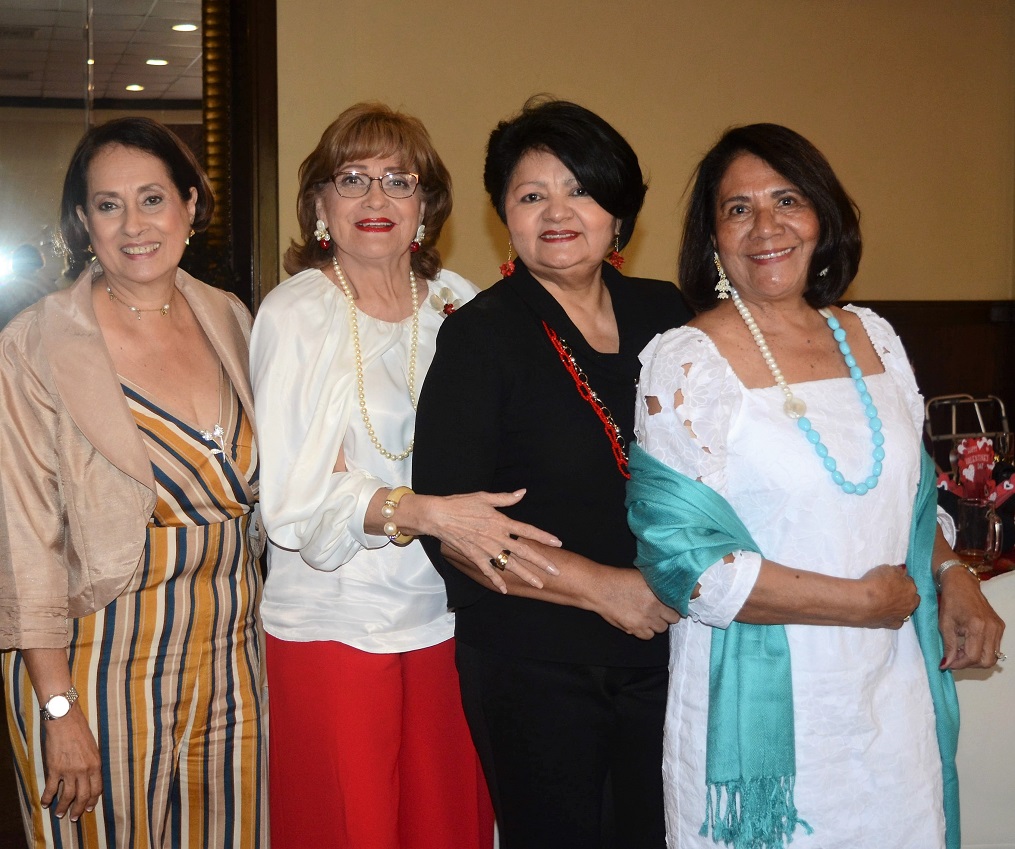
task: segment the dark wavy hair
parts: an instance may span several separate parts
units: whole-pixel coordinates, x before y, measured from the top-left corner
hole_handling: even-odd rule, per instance
[[[313,235],[317,221],[316,203],[322,192],[332,185],[332,176],[347,162],[374,157],[399,156],[405,168],[419,174],[417,192],[421,192],[425,205],[423,220],[426,230],[426,237],[419,251],[410,256],[413,272],[424,279],[433,280],[442,268],[437,243],[442,229],[450,214],[452,206],[452,187],[450,174],[439,156],[423,123],[418,119],[377,102],[363,102],[347,108],[325,130],[317,146],[300,166],[297,212],[302,241],[292,240],[283,260],[284,269],[291,274],[310,268],[320,268],[331,263],[332,251],[322,249]]]
[[[214,199],[208,177],[189,148],[168,128],[159,122],[143,117],[126,117],[113,120],[88,130],[79,142],[73,154],[64,179],[61,203],[61,235],[68,251],[68,261],[72,269],[81,267],[88,262],[89,235],[77,213],[78,207],[86,208],[88,169],[95,156],[107,146],[117,145],[141,151],[157,158],[164,164],[182,200],[188,200],[191,188],[197,189],[195,218],[191,226],[197,233],[205,230],[211,221],[214,210]]]
[[[525,154],[533,150],[550,152],[561,161],[602,208],[621,221],[619,241],[621,249],[629,242],[647,190],[637,155],[622,135],[603,119],[589,110],[574,103],[538,95],[528,100],[518,115],[509,120],[500,122],[490,135],[484,169],[484,185],[501,220],[506,223],[505,201],[508,185],[516,167]]]
[[[680,286],[686,298],[697,312],[707,311],[717,304],[717,295],[714,288],[718,278],[713,261],[715,247],[718,193],[719,186],[731,163],[741,154],[748,153],[758,157],[799,189],[815,209],[820,227],[818,242],[811,259],[804,299],[815,308],[831,305],[843,294],[856,275],[862,251],[858,208],[839,181],[827,160],[811,142],[796,132],[778,124],[760,123],[728,129],[708,152],[697,167],[685,220],[678,270]]]

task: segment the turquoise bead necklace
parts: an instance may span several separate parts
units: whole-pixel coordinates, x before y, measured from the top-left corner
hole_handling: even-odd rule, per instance
[[[824,317],[842,354],[864,409],[873,444],[871,473],[864,481],[854,483],[848,480],[837,468],[837,463],[821,440],[820,434],[805,415],[806,406],[803,401],[795,397],[780,370],[757,323],[735,289],[731,287],[730,292],[734,305],[744,321],[760,351],[776,383],[785,395],[784,410],[789,417],[795,420],[836,484],[847,494],[863,495],[877,486],[882,470],[882,462],[885,456],[882,423],[878,416],[878,411],[863,379],[863,375],[846,339],[846,333],[838,321],[826,307],[818,311]]]

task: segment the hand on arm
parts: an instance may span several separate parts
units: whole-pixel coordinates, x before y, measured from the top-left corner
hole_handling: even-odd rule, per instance
[[[49,720],[43,723],[43,750],[46,781],[41,798],[41,805],[45,808],[55,801],[54,813],[61,818],[69,811],[71,821],[75,823],[84,812],[93,810],[102,792],[101,763],[98,747],[80,705],[76,701],[64,717]],[[30,678],[41,705],[45,705],[50,696],[66,692],[72,685],[66,649],[26,649],[22,651]]]
[[[954,567],[946,570],[940,577],[939,626],[943,639],[945,652],[941,665],[942,669],[959,669],[971,667],[989,668],[997,663],[1001,640],[1005,625],[981,592],[978,578],[964,568]],[[935,577],[945,560],[957,558],[938,529],[932,561]]]
[[[544,576],[540,589],[508,571],[502,572],[508,594],[531,598],[592,611],[614,626],[641,639],[650,639],[680,619],[679,614],[656,598],[638,570],[608,566],[563,549],[542,549],[543,555],[552,558],[557,567],[557,573]],[[479,583],[489,586],[480,570],[460,553],[444,545],[442,554],[461,571]],[[512,553],[508,568],[517,567],[521,558]],[[539,543],[532,542],[530,547],[541,550]]]
[[[561,544],[557,538],[531,525],[511,519],[499,509],[518,503],[524,495],[524,489],[511,493],[491,493],[481,492],[448,496],[428,496],[412,493],[402,496],[392,518],[400,532],[416,536],[425,535],[437,538],[447,547],[463,557],[500,592],[508,592],[501,573],[489,562],[503,550],[511,551],[507,568],[536,589],[544,587],[537,570],[553,576],[557,570],[553,562],[536,542],[553,549]],[[391,490],[381,488],[372,498],[365,517],[364,530],[371,534],[382,534],[385,521],[380,509]]]
[[[747,600],[735,618],[739,621],[756,624],[789,624],[836,625],[849,627],[898,629],[917,607],[919,599],[915,584],[902,565],[881,565],[873,568],[859,579],[839,578],[789,567],[766,560],[762,564],[757,580]]]

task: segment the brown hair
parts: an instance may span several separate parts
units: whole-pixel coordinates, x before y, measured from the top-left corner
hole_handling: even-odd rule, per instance
[[[370,157],[396,155],[402,158],[405,167],[419,174],[418,192],[422,192],[425,203],[423,222],[426,227],[426,237],[419,251],[411,255],[412,270],[422,278],[432,280],[439,272],[442,264],[436,242],[451,211],[452,191],[450,174],[434,148],[427,130],[419,119],[394,110],[382,103],[364,102],[345,109],[325,130],[317,146],[300,166],[297,212],[302,241],[292,240],[282,262],[287,272],[294,274],[306,268],[321,268],[331,262],[332,253],[321,248],[313,235],[317,221],[316,203],[322,191],[331,184],[332,177],[344,163]]]

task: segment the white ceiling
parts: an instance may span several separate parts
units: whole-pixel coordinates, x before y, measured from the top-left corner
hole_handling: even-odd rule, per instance
[[[201,0],[91,0],[93,12],[93,82],[95,99],[137,100],[202,100],[201,31],[177,32],[170,28],[177,23],[201,24]],[[56,99],[85,98],[87,48],[85,30],[87,0],[0,0],[0,97]],[[152,58],[168,60],[167,66],[148,66],[146,60]],[[146,87],[139,93],[125,90],[132,83]]]

